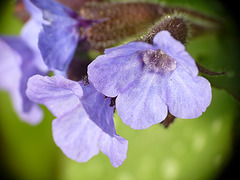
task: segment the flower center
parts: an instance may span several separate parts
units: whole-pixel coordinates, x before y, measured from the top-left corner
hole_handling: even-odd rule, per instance
[[[143,52],[143,56],[142,56],[144,64],[145,64],[145,68],[149,71],[155,72],[155,73],[159,72],[160,73],[167,74],[171,72],[176,69],[177,62],[171,57],[163,52],[163,51],[159,49],[160,50],[148,50]]]

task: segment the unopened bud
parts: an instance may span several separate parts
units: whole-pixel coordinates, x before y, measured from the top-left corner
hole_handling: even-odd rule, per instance
[[[86,34],[87,40],[92,47],[99,48],[104,48],[109,47],[129,37],[139,35],[147,29],[152,24],[159,18],[161,17],[163,12],[158,5],[149,3],[140,2],[136,3],[105,3],[101,4],[99,3],[91,4],[87,4],[83,6],[80,10],[80,14],[83,18],[88,19],[108,19],[102,23],[96,25],[91,27],[86,30]]]
[[[166,16],[156,23],[148,33],[146,36],[144,36],[142,40],[148,43],[151,43],[152,45],[153,37],[159,32],[165,30],[169,31],[174,38],[184,44],[186,42],[189,30],[188,31],[188,26],[185,20],[179,17],[173,16],[175,15],[169,16],[171,15],[166,15]]]

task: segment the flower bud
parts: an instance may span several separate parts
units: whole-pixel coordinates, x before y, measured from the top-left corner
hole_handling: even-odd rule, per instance
[[[105,48],[114,45],[114,44],[123,40],[129,37],[140,35],[144,31],[159,18],[162,16],[163,12],[159,6],[155,4],[140,2],[136,3],[105,3],[101,4],[99,3],[91,4],[87,4],[83,6],[80,10],[80,14],[83,18],[88,19],[107,19],[103,22],[87,29],[86,33],[87,39],[91,46],[95,48]]]
[[[156,23],[153,27],[148,33],[147,35],[143,37],[143,41],[147,42],[152,44],[153,38],[157,33],[161,31],[166,30],[177,40],[183,43],[183,44],[186,42],[189,30],[188,31],[188,26],[185,20],[181,18],[177,17],[173,15],[172,16],[168,15],[165,16],[165,17]]]

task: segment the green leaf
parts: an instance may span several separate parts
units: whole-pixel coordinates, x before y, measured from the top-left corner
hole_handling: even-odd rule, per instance
[[[187,48],[189,52],[195,59],[199,63],[209,70],[216,72],[226,72],[226,75],[212,76],[201,74],[204,76],[211,82],[212,86],[223,89],[230,93],[232,95],[238,100],[240,100],[240,80],[239,82],[240,73],[239,69],[240,65],[240,54],[238,49],[240,40],[238,36],[231,35],[226,33],[227,34],[216,35],[218,34],[211,34],[203,36],[193,39],[187,44]]]

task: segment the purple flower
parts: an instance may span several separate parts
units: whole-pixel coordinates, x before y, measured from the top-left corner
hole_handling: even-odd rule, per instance
[[[49,69],[54,70],[56,69],[62,71],[66,71],[74,55],[77,45],[79,41],[84,39],[80,33],[80,28],[85,29],[90,26],[97,22],[93,20],[86,20],[81,17],[76,13],[67,7],[53,0],[31,0],[35,5],[41,9],[43,13],[43,17],[47,22],[43,24],[43,31],[39,35],[39,47],[43,58]]]
[[[116,108],[119,115],[125,124],[129,125],[135,129],[140,129],[147,128],[154,124],[158,123],[164,120],[169,112],[176,117],[186,119],[197,118],[203,113],[210,104],[211,100],[211,87],[209,82],[202,77],[198,76],[198,69],[193,58],[186,52],[183,44],[176,40],[166,31],[161,31],[154,36],[153,45],[143,42],[131,42],[127,44],[105,50],[105,54],[98,57],[88,66],[88,71],[89,79],[98,91],[109,97],[116,97]]]
[[[29,79],[27,93],[28,97],[33,101],[43,104],[48,107],[51,112],[57,117],[52,124],[53,136],[56,143],[68,157],[79,162],[85,162],[101,151],[108,156],[113,166],[117,167],[122,164],[125,159],[126,159],[128,143],[125,139],[117,135],[115,130],[113,118],[114,108],[110,106],[111,102],[111,99],[106,97],[95,90],[92,84],[84,85],[84,82],[77,82],[67,79],[60,75],[58,75],[51,77],[36,75]]]
[[[34,103],[30,101],[27,97],[25,93],[28,78],[35,74],[46,74],[48,70],[43,61],[39,50],[37,46],[38,36],[41,26],[39,15],[40,11],[28,1],[26,0],[24,1],[28,11],[31,12],[31,19],[26,23],[22,29],[20,36],[0,36],[0,87],[1,89],[9,91],[16,111],[21,119],[31,124],[36,124],[40,122],[43,115],[41,109]]]

